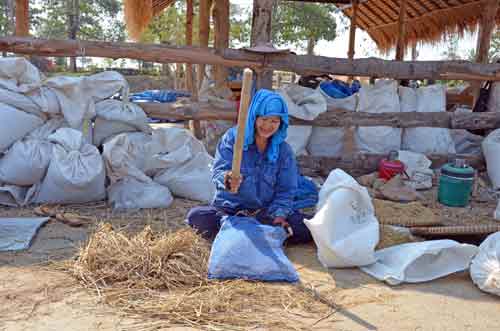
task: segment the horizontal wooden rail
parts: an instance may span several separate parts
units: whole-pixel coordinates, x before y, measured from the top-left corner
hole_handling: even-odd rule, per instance
[[[333,169],[340,168],[348,172],[354,176],[358,176],[370,173],[376,171],[381,160],[388,155],[358,153],[351,156],[341,157],[330,157],[302,156],[298,157],[298,162],[304,174],[311,176],[327,176]],[[466,160],[468,164],[478,170],[485,170],[485,165],[484,160],[481,156],[465,155],[453,155],[455,154],[443,155],[432,154],[427,156],[432,162],[432,167],[437,168],[451,161],[455,158],[461,158]]]
[[[344,127],[361,126],[365,127],[378,126],[386,126],[402,128],[423,127],[435,127],[455,129],[467,129],[471,130],[482,129],[494,129],[500,127],[500,113],[495,112],[477,113],[460,113],[438,112],[420,113],[414,112],[400,113],[381,113],[379,114],[356,112],[334,109],[328,109],[330,110],[318,116],[315,120],[309,121],[293,118],[291,120],[291,125],[308,125],[326,127]],[[206,103],[179,104],[179,103],[170,104],[152,103],[138,103],[150,117],[161,119],[182,120],[223,120],[236,121],[237,115],[235,109],[227,109],[217,108]]]
[[[401,79],[435,79],[494,80],[500,80],[500,64],[481,64],[463,61],[395,61],[371,58],[348,60],[350,59],[307,55],[298,55],[290,53],[278,54],[259,54],[237,49],[226,49],[219,52],[212,48],[177,47],[156,44],[99,42],[93,41],[57,40],[40,39],[25,37],[0,37],[0,51],[22,54],[32,54],[50,56],[87,56],[111,58],[128,58],[160,63],[181,63],[204,64],[244,67],[248,67],[258,70],[277,70],[295,72],[303,75],[312,74],[330,74],[350,76],[358,76]]]

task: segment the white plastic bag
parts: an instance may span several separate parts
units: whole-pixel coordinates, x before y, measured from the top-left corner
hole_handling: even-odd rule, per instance
[[[497,129],[492,132],[483,140],[482,144],[482,148],[483,152],[486,162],[488,175],[492,183],[494,189],[500,188],[500,129]]]
[[[5,89],[0,89],[0,103],[2,103],[23,111],[30,114],[35,115],[46,121],[47,117],[41,110],[41,109],[33,100],[22,94],[13,92]]]
[[[168,187],[174,195],[188,199],[206,202],[210,202],[215,194],[215,187],[211,180],[211,167],[214,159],[207,153],[202,143],[192,136],[190,132],[184,129],[176,128],[162,128],[154,131],[153,136],[153,143],[156,147],[155,155],[153,158],[155,169],[165,169],[154,175],[154,180],[159,183]],[[177,156],[172,158],[172,154]]]
[[[477,246],[466,244],[461,244],[452,240],[433,240],[421,242],[401,244],[377,251],[376,254],[377,262],[369,266],[362,267],[361,270],[367,273],[377,279],[384,281],[390,285],[397,285],[404,282],[411,283],[425,282],[467,269],[472,259],[477,252]]]
[[[0,180],[7,183],[22,186],[30,186],[41,181],[45,175],[52,155],[52,144],[47,138],[58,129],[62,126],[64,119],[52,119],[26,136],[24,139],[18,141],[9,149],[4,157],[0,161]]]
[[[105,184],[105,170],[103,161],[99,152],[95,146],[85,143],[81,132],[70,128],[61,128],[47,138],[54,143],[51,159],[47,173],[42,183],[35,199],[36,203],[83,203],[102,200],[106,197]]]
[[[436,128],[422,127],[420,128],[405,128],[403,134],[402,147],[403,149],[426,154],[455,154],[455,145],[451,137],[449,129],[443,128]],[[399,93],[401,101],[401,112],[446,112],[446,92],[444,86],[440,85],[432,85],[416,89],[404,87],[399,87]]]
[[[37,188],[36,186],[30,187],[32,188],[18,186],[14,185],[2,185],[0,188],[0,205],[12,207],[21,207],[29,204]]]
[[[342,170],[337,169],[331,172],[320,191],[316,215],[310,220],[304,221],[311,233],[318,249],[318,260],[326,267],[350,267],[367,265],[375,262],[375,248],[379,240],[379,226],[368,191]]]
[[[373,113],[400,112],[400,105],[397,90],[397,82],[392,80],[379,80],[373,85],[363,86],[359,92],[359,106],[358,111],[362,112]],[[354,140],[357,150],[361,152],[386,154],[393,150],[399,150],[401,147],[401,129],[384,126],[379,126],[375,127],[360,127],[356,129]]]
[[[144,182],[130,177],[125,177],[114,183],[108,187],[108,200],[114,209],[131,209],[154,208],[168,208],[173,201],[173,198],[168,188],[156,183],[150,179]]]
[[[93,133],[93,144],[97,146],[101,145],[104,140],[109,137],[120,133],[127,132],[141,131],[147,133],[151,133],[151,128],[148,123],[148,117],[140,107],[132,103],[108,99],[95,104],[97,117],[95,121]]]
[[[338,157],[342,155],[344,149],[345,137],[345,129],[341,128],[319,127],[313,127],[311,135],[309,139],[307,150],[312,156]],[[358,103],[358,94],[355,94],[346,98],[336,99],[331,97],[322,91],[319,86],[317,90],[323,95],[323,96],[327,102],[327,107],[330,107],[334,109],[340,109],[350,111],[355,111]]]
[[[43,124],[43,120],[39,117],[16,109],[10,106],[0,103],[0,151],[3,151],[10,147],[13,143],[21,139],[27,134]]]
[[[488,236],[485,241],[483,241],[479,247],[479,251],[472,261],[470,268],[470,274],[473,281],[481,290],[495,295],[500,296],[500,232],[497,232]]]
[[[405,185],[413,188],[417,190],[424,189],[428,189],[432,188],[432,182],[434,174],[433,170],[430,167],[432,163],[424,154],[407,151],[399,151],[399,160],[405,164],[405,169],[406,173],[409,177],[409,181],[405,181]]]

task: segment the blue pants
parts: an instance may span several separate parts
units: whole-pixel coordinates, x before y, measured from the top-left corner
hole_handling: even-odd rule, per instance
[[[226,212],[211,206],[192,207],[187,216],[187,220],[188,224],[199,232],[205,239],[213,239],[219,231],[221,225],[220,222],[221,218],[226,215],[233,215],[233,213]],[[286,219],[293,231],[293,236],[287,239],[287,244],[297,244],[312,242],[312,236],[303,221],[306,218],[312,218],[309,216],[296,211]],[[265,211],[259,213],[254,217],[262,223],[272,225],[273,219],[267,215]]]

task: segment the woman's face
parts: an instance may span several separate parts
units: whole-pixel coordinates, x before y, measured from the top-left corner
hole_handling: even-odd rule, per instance
[[[281,120],[279,116],[268,116],[264,117],[260,116],[261,117],[257,117],[255,126],[256,130],[256,135],[260,136],[261,138],[265,138],[267,139],[271,137],[279,128],[281,123]]]

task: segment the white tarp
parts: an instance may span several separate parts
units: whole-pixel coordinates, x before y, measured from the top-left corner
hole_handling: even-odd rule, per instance
[[[52,119],[26,136],[23,140],[18,140],[6,153],[4,157],[0,159],[0,180],[7,183],[22,186],[30,186],[41,181],[45,175],[52,155],[52,144],[47,138],[58,129],[61,127],[64,121],[63,119]]]
[[[399,98],[397,92],[397,82],[392,80],[377,80],[374,85],[363,86],[359,92],[359,104],[358,111],[362,112],[373,113],[400,112],[400,107]],[[401,147],[401,129],[384,126],[376,127],[360,127],[356,129],[354,139],[357,150],[361,152],[386,154],[393,150],[399,150]]]
[[[85,143],[81,132],[70,128],[62,128],[57,130],[54,134],[50,135],[48,139],[54,143],[51,159],[47,173],[39,189],[35,198],[35,202],[40,203],[83,203],[102,200],[106,197],[105,184],[105,170],[102,158],[98,150],[95,146]]]
[[[27,134],[43,124],[43,120],[39,117],[16,109],[10,106],[0,103],[0,151],[3,151],[10,147],[13,143],[21,139]]]
[[[361,270],[379,280],[384,281],[390,285],[397,285],[404,282],[411,283],[425,282],[457,272],[468,269],[471,260],[477,252],[477,246],[466,244],[461,244],[452,240],[433,240],[421,242],[401,244],[377,251],[376,256],[377,262],[369,266],[362,267]]]
[[[17,93],[24,93],[37,87],[41,84],[43,78],[38,69],[23,57],[4,57],[0,59],[0,87]]]
[[[479,247],[479,251],[472,261],[470,268],[470,274],[473,281],[480,289],[486,292],[500,296],[500,232],[497,232],[488,236],[485,241],[483,241]]]
[[[108,200],[114,209],[131,209],[154,208],[168,208],[173,201],[173,197],[167,187],[161,185],[155,182],[150,179],[144,182],[131,177],[125,177],[114,183],[108,187]]]
[[[419,128],[405,128],[403,134],[402,149],[427,154],[455,154],[455,144],[451,137],[449,129],[443,128],[434,128],[423,127]],[[399,93],[401,101],[401,112],[446,112],[446,91],[444,86],[440,85],[432,85],[415,89],[404,87],[399,87]]]
[[[313,127],[307,150],[311,155],[315,156],[336,157],[341,156],[344,150],[345,138],[345,134],[346,130],[342,128],[318,127]],[[336,109],[341,109],[349,111],[356,111],[358,103],[358,94],[355,94],[346,98],[338,99],[332,98],[322,91],[319,86],[317,89],[323,96],[327,102],[327,106]]]
[[[141,131],[147,133],[151,133],[151,128],[149,125],[147,116],[142,109],[142,108],[135,104],[128,102],[123,102],[118,100],[106,99],[95,104],[97,116],[95,121],[93,133],[93,142],[96,146],[101,145],[104,140],[109,137],[121,133],[128,132]]]
[[[367,265],[375,262],[375,248],[379,240],[379,226],[368,191],[342,170],[336,169],[330,173],[319,193],[319,200],[316,214],[312,219],[303,221],[311,232],[318,249],[318,258],[324,267],[350,267]]]
[[[162,128],[153,131],[153,144],[155,147],[154,153],[155,155],[153,164],[155,169],[165,169],[154,175],[154,180],[159,183],[168,187],[173,194],[180,197],[206,202],[210,202],[215,194],[215,187],[211,180],[211,167],[214,159],[207,153],[202,143],[197,140],[190,132],[184,129],[176,128]],[[172,154],[176,156],[172,158]]]

